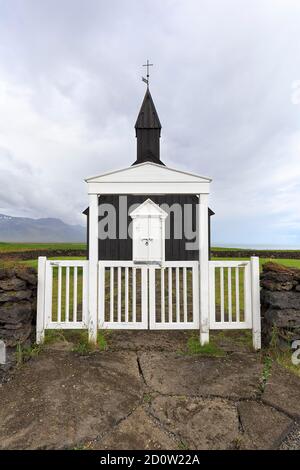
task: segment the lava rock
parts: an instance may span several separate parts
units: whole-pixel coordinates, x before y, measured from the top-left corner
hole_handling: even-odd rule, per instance
[[[284,310],[289,309],[295,309],[300,310],[300,296],[297,291],[279,292],[273,292],[265,290],[262,290],[261,295],[261,302],[267,306],[269,306],[275,309],[280,309]]]
[[[35,269],[30,267],[29,267],[25,269],[21,267],[17,267],[19,268],[16,268],[16,273],[17,277],[24,281],[25,281],[32,286],[36,286],[37,284],[37,273]]]
[[[30,302],[26,300],[16,303],[10,302],[6,302],[0,305],[0,323],[16,323],[25,321],[29,321],[32,315],[32,306]]]
[[[264,320],[271,324],[280,328],[300,328],[300,310],[292,309],[285,309],[281,310],[269,308],[264,314]]]
[[[11,277],[13,278],[4,279],[0,280],[0,290],[8,291],[17,290],[22,290],[26,289],[26,282],[22,280],[15,277]]]
[[[26,300],[30,299],[32,295],[32,291],[28,289],[27,290],[9,291],[0,291],[0,302],[16,302],[22,300]]]

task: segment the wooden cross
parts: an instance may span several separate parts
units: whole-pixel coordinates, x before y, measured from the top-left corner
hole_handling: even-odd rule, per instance
[[[147,84],[148,87],[149,85],[149,67],[154,65],[148,62],[150,61],[147,59],[147,63],[142,65],[146,67],[147,67],[147,77],[146,81],[143,77],[143,82],[144,80]]]

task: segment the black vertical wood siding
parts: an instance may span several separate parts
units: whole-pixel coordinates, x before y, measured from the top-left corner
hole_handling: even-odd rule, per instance
[[[140,204],[149,198],[158,205],[167,204],[171,206],[176,203],[181,205],[183,214],[185,204],[190,204],[192,207],[192,230],[196,231],[196,213],[198,201],[198,197],[193,195],[127,195],[127,209],[133,204]],[[171,212],[170,229],[170,239],[166,239],[165,244],[165,257],[166,261],[190,261],[199,260],[199,250],[186,250],[186,242],[193,241],[185,239],[184,235],[183,224],[182,227],[183,239],[174,239],[174,222],[173,215]],[[99,255],[99,260],[132,260],[132,240],[129,236],[127,239],[108,239],[98,241]],[[119,235],[119,195],[104,195],[99,198],[99,204],[111,204],[115,208],[116,214],[116,228],[117,238]],[[210,209],[208,221],[209,232],[208,236],[209,240],[209,255],[210,251],[211,236],[210,216],[214,214]],[[83,211],[87,216],[87,248],[88,242],[89,210]],[[127,228],[132,219],[128,214],[127,219]]]

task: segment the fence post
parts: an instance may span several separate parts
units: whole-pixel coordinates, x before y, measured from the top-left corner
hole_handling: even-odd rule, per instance
[[[200,341],[201,345],[209,344],[209,267],[208,244],[208,194],[199,194],[199,203],[198,230],[197,230],[199,238],[199,280],[200,284],[199,288],[200,292]]]
[[[257,350],[261,349],[261,326],[260,303],[260,284],[259,261],[259,257],[251,257],[251,288],[252,320],[253,342],[253,349]]]
[[[98,202],[98,198],[97,194],[90,194],[89,197],[89,261],[88,268],[89,272],[88,285],[88,334],[90,343],[96,344],[97,340],[97,323],[98,315],[97,317],[98,277]]]
[[[6,345],[4,341],[2,340],[0,340],[0,365],[5,365],[6,363]]]
[[[38,257],[38,275],[37,298],[37,307],[36,330],[36,344],[40,344],[44,342],[45,332],[45,292],[46,284],[45,286],[46,265],[47,257]]]

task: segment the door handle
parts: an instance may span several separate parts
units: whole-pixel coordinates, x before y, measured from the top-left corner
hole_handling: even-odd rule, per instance
[[[140,240],[144,241],[146,246],[148,246],[151,241],[152,243],[153,239],[154,238],[143,238]]]

